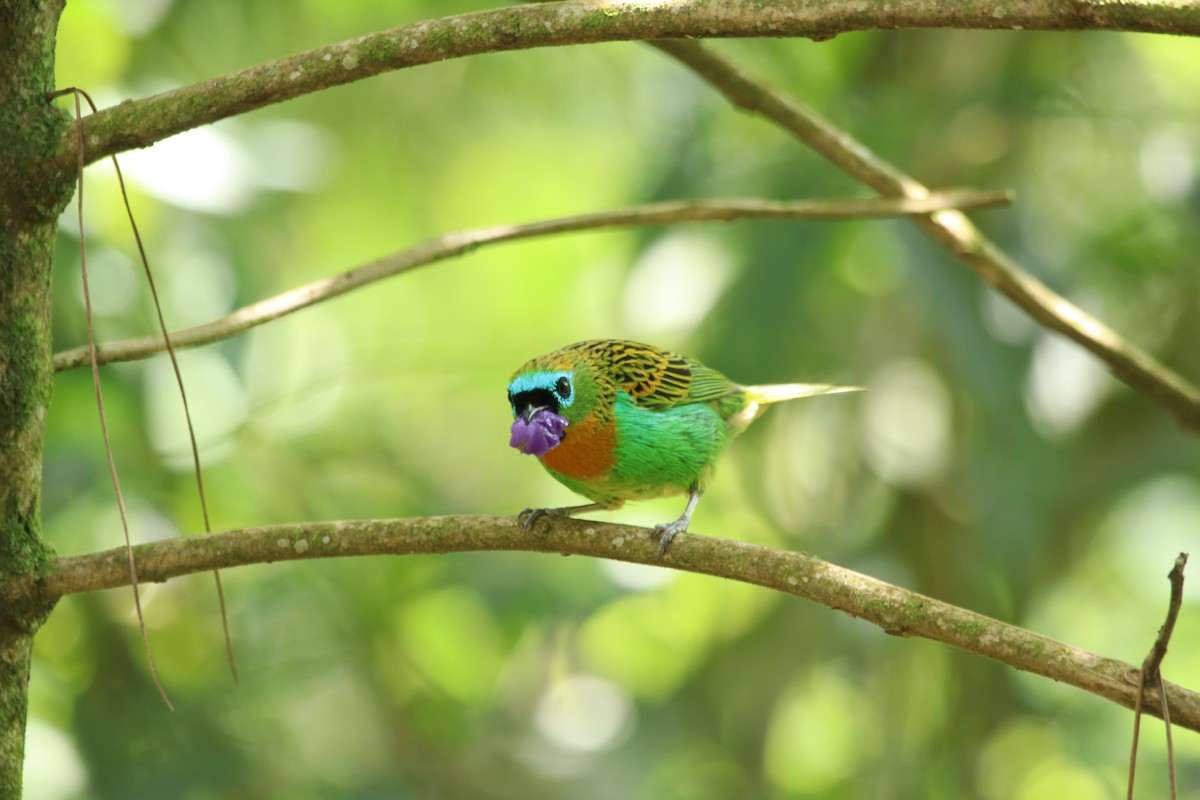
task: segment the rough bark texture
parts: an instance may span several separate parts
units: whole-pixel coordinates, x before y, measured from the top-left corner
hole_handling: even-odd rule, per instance
[[[54,40],[63,0],[3,0],[0,4],[0,286],[0,579],[40,572],[52,554],[41,538],[40,498],[44,422],[51,395],[50,279],[56,220],[70,193],[69,179],[50,180],[45,168],[65,130],[64,117],[45,99],[54,82]],[[0,609],[0,798],[20,798],[30,658],[33,634],[49,612],[49,606],[27,607],[7,605]]]
[[[962,3],[957,0],[895,0],[888,2],[764,0],[619,0],[567,0],[497,8],[423,21],[350,39],[149,97],[106,108],[86,121],[85,160],[89,163],[126,150],[149,146],[175,133],[303,95],[390,71],[478,54],[602,42],[678,38],[753,38],[804,37],[820,40],[861,30],[938,28],[996,30],[1118,30],[1200,35],[1200,17],[1193,2],[1112,2],[1108,0],[1009,0],[1001,4]],[[74,169],[77,141],[67,136],[59,153],[60,170]]]
[[[548,518],[531,533],[524,532],[515,517],[448,516],[406,519],[333,521],[281,525],[152,542],[134,547],[141,582],[161,582],[179,576],[249,564],[350,556],[439,554],[476,551],[527,551],[569,554],[665,566],[769,588],[825,605],[875,624],[890,634],[930,639],[1079,688],[1131,708],[1137,703],[1139,669],[1131,664],[1098,655],[951,604],[919,594],[801,553],[705,536],[680,535],[664,558],[658,555],[658,537],[652,529],[565,518]],[[125,548],[56,559],[39,577],[0,583],[0,605],[28,603],[32,597],[48,602],[67,594],[126,586],[130,581]],[[1172,724],[1200,731],[1200,693],[1165,682]],[[1159,694],[1150,692],[1142,704],[1147,713],[1162,716]]]

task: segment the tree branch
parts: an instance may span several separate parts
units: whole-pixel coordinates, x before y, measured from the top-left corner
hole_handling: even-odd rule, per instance
[[[1182,604],[1184,576],[1183,572],[1188,559],[1188,553],[1180,553],[1167,577],[1171,587],[1169,604],[1166,619],[1140,669],[1138,679],[1138,696],[1134,708],[1134,723],[1127,786],[1127,797],[1132,800],[1134,793],[1138,748],[1140,735],[1140,720],[1147,687],[1158,688],[1158,698],[1162,709],[1161,718],[1166,721],[1166,739],[1171,800],[1177,798],[1177,790],[1173,740],[1170,721],[1170,704],[1164,693],[1160,668],[1167,651]]]
[[[966,3],[955,0],[895,0],[889,3],[835,2],[813,3],[806,0],[674,0],[660,3],[647,0],[567,0],[501,8],[420,22],[336,43],[104,110],[85,121],[87,164],[122,151],[146,146],[183,131],[261,107],[389,71],[475,54],[599,42],[689,37],[806,37],[825,40],[843,32],[880,29],[930,28],[1057,30],[1102,29],[1200,35],[1200,16],[1194,4],[1127,0],[1122,2],[1042,0],[1009,0],[1001,5]],[[59,171],[68,172],[75,164],[75,134],[65,133],[54,161]]]
[[[241,308],[217,320],[169,334],[176,349],[202,345],[237,335],[261,324],[403,272],[463,254],[482,246],[561,233],[610,228],[749,219],[849,219],[921,214],[940,209],[989,207],[1009,203],[1012,197],[1006,192],[951,191],[920,198],[878,198],[836,201],[773,202],[753,199],[720,201],[666,202],[529,223],[448,233],[335,276],[318,280]],[[98,364],[140,359],[166,349],[162,336],[147,336],[97,345]],[[91,364],[88,347],[77,347],[54,355],[55,372]]]
[[[1167,653],[1168,646],[1182,605],[1183,597],[1184,569],[1188,560],[1188,553],[1180,553],[1168,575],[1171,587],[1168,611],[1166,619],[1142,665],[1142,670],[1151,686],[1159,679],[1161,665]]]
[[[177,576],[258,563],[349,556],[439,554],[475,551],[520,551],[571,554],[662,566],[744,582],[801,597],[866,620],[893,635],[922,637],[999,661],[1007,665],[1081,688],[1132,709],[1136,703],[1138,667],[1093,654],[1020,628],[871,578],[802,553],[697,535],[680,535],[664,558],[657,556],[657,537],[651,529],[564,518],[546,518],[533,534],[524,534],[515,517],[449,516],[441,517],[280,525],[159,541],[134,547],[140,579],[158,583]],[[124,548],[54,559],[40,575],[0,581],[0,607],[21,608],[54,601],[64,595],[127,586],[130,578]],[[1164,681],[1173,723],[1200,732],[1200,694]],[[1161,700],[1150,694],[1143,703],[1150,712],[1161,716]]]
[[[951,210],[912,218],[931,237],[1045,328],[1062,334],[1099,357],[1123,381],[1170,412],[1185,429],[1200,434],[1200,389],[1040,282],[983,235],[963,213]],[[886,196],[923,197],[930,190],[883,160],[858,141],[794,99],[762,83],[697,42],[672,40],[651,43],[688,67],[727,98],[735,106],[766,118],[816,150],[857,180]],[[1200,7],[1193,7],[1199,18]]]

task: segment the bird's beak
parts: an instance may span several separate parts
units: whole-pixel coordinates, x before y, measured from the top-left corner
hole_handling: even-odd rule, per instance
[[[525,408],[521,415],[526,423],[529,424],[533,416],[538,412],[547,407],[541,406],[535,406],[531,404]]]

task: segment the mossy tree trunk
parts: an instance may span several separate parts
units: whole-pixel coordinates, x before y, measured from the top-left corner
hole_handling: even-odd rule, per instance
[[[56,219],[70,196],[72,176],[54,172],[48,165],[63,132],[65,119],[45,97],[54,87],[54,41],[63,0],[0,0],[0,579],[39,572],[51,554],[41,535],[40,501],[44,423],[51,395],[50,281]],[[50,609],[0,607],[0,798],[20,798],[29,674],[33,635]]]
[[[278,101],[390,70],[484,52],[624,39],[717,35],[828,36],[855,29],[945,27],[1138,30],[1200,35],[1200,24],[1191,5],[1149,2],[1066,4],[1045,0],[1023,4],[1003,19],[969,4],[913,1],[867,11],[855,4],[813,4],[790,0],[770,4],[694,2],[603,8],[580,2],[505,8],[360,37],[101,112],[93,123],[89,159],[152,143],[168,135]],[[40,511],[44,424],[51,396],[50,281],[56,223],[72,192],[74,148],[62,146],[69,120],[46,99],[54,84],[55,35],[65,0],[0,0],[0,583],[36,583],[53,555],[42,537]],[[1134,387],[1162,403],[1188,425],[1196,418],[1196,389],[1045,289],[987,247],[935,231],[935,237],[1049,328],[1069,336],[1105,360]],[[752,87],[737,73],[678,45],[665,48],[745,109],[764,114],[886,194],[918,194],[889,166],[865,159],[863,149],[764,89]],[[52,601],[18,600],[0,606],[0,800],[20,797],[33,635],[49,614]],[[961,646],[973,639],[999,640],[975,623],[947,630],[943,616],[930,616],[925,597],[865,591],[860,577],[821,563],[814,569],[843,579],[832,588],[866,604],[858,615],[877,618],[890,631],[912,632],[890,615],[896,607],[929,621],[930,637]],[[1100,671],[1089,661],[1086,688],[1106,696],[1128,698],[1127,665],[1105,660]],[[204,563],[203,568],[276,560],[279,551],[255,552],[251,536],[227,534],[226,542],[246,540],[247,561],[228,560],[240,551],[220,550],[221,563]],[[482,520],[489,537],[485,549],[510,549],[515,541],[506,522]],[[730,577],[734,572],[719,548],[713,557],[696,562],[695,571]],[[466,522],[453,549],[441,538],[436,552],[482,548]],[[746,581],[800,594],[758,571],[760,552]],[[1004,661],[1029,670],[1023,658],[1045,654],[1020,645]],[[569,544],[539,538],[549,552],[566,552]],[[39,598],[53,595],[27,589],[7,597]],[[839,595],[828,602],[835,608],[859,608]],[[148,557],[176,546],[159,542],[148,550]],[[566,532],[582,523],[561,519],[554,524]],[[417,521],[419,533],[447,522]],[[1048,676],[1061,662],[1042,658]],[[629,531],[610,526],[623,546]],[[297,542],[314,541],[308,528]],[[276,547],[279,532],[272,532],[268,547]]]

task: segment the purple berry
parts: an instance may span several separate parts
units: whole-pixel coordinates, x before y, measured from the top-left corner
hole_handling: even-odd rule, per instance
[[[541,456],[559,444],[562,438],[565,427],[569,424],[567,419],[547,409],[538,409],[527,422],[524,416],[518,416],[514,421],[511,428],[510,446],[525,454]]]

